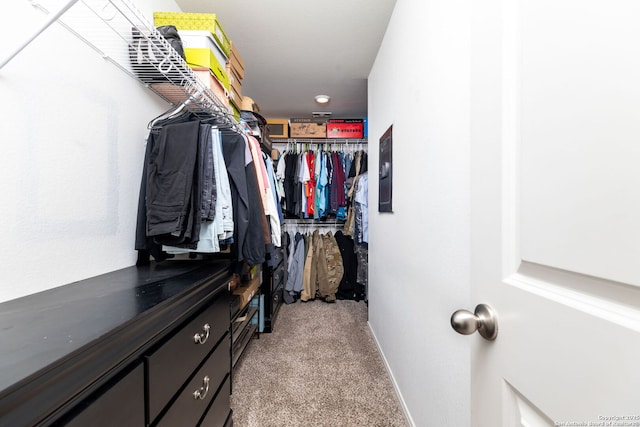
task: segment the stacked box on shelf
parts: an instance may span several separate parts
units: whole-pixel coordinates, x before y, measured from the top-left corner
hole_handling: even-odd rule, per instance
[[[227,73],[229,76],[230,84],[229,93],[229,97],[230,101],[234,102],[236,105],[241,104],[242,98],[241,81],[239,81],[230,68],[229,64],[227,64]]]
[[[216,14],[204,13],[188,13],[166,12],[154,12],[154,25],[158,26],[167,25],[173,25],[179,30],[208,30],[216,40],[218,44],[228,58],[231,52],[230,41],[217,18]]]
[[[203,82],[205,86],[209,88],[225,107],[229,108],[228,91],[224,88],[220,82],[211,70],[194,70],[194,72],[199,79]]]
[[[210,32],[205,30],[178,30],[179,34],[183,44],[187,63],[192,69],[200,71],[206,70],[210,70],[220,82],[226,91],[224,97],[230,89],[230,83],[226,68],[228,62],[228,58],[215,40]]]
[[[241,309],[245,307],[259,291],[260,281],[260,277],[256,275],[249,283],[243,284],[239,287],[233,290],[232,294],[239,299],[239,308]]]
[[[236,46],[231,41],[231,54],[229,58],[232,69],[238,76],[240,80],[244,80],[245,72],[244,63],[242,58],[239,53]]]
[[[239,123],[240,117],[239,108],[230,105],[229,100],[231,92],[231,80],[228,72],[229,58],[231,54],[231,43],[215,14],[191,13],[154,12],[154,22],[155,26],[168,25],[173,25],[177,28],[184,47],[186,61],[196,75],[216,96],[235,118]]]
[[[363,119],[329,119],[326,126],[326,138],[362,139],[364,136],[364,126]]]
[[[226,90],[229,91],[229,78],[225,70],[225,66],[220,64],[211,50],[206,48],[186,48],[184,49],[187,62],[193,70],[202,71],[211,71],[221,83]]]
[[[267,127],[269,131],[270,138],[289,138],[289,123],[288,119],[273,119],[267,118]]]
[[[327,126],[326,119],[318,118],[290,118],[290,138],[327,138]]]
[[[230,83],[230,87],[229,96],[231,101],[238,105],[242,104],[242,81],[244,77],[244,63],[235,45],[231,41],[231,52],[227,66],[227,74],[229,75]]]
[[[229,102],[229,103],[231,114],[233,115],[237,122],[240,122],[241,116],[240,108],[232,101]]]

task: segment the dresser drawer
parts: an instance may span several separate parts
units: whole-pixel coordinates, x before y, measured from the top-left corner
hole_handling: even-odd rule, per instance
[[[212,404],[199,427],[217,427],[225,425],[225,421],[229,421],[230,417],[229,416],[231,412],[230,407],[230,377],[227,378],[215,397]]]
[[[284,248],[282,247],[278,248],[277,246],[274,251],[274,266],[276,266],[280,264],[283,261],[284,257]]]
[[[229,377],[229,358],[230,344],[228,334],[220,343],[213,353],[179,395],[168,411],[160,420],[156,427],[196,426],[209,404],[213,399],[225,379]],[[229,408],[228,396],[225,407]],[[227,390],[228,394],[228,384],[226,384]]]
[[[211,305],[184,326],[159,348],[146,358],[148,373],[149,420],[153,421],[218,342],[223,335],[228,331],[230,322],[228,294],[224,293],[215,299]]]
[[[280,285],[284,283],[285,277],[285,268],[284,264],[281,264],[273,270],[272,285],[271,285],[273,290],[280,286]]]
[[[272,301],[271,306],[271,316],[274,317],[279,309],[283,299],[284,286],[280,286],[272,293],[271,298]]]
[[[118,426],[123,427],[139,427],[144,425],[144,376],[143,365],[139,364],[136,368],[127,372],[125,376],[119,376],[108,383],[92,396],[81,403],[66,415],[63,419],[56,422],[54,426],[81,427],[91,426],[102,427]]]

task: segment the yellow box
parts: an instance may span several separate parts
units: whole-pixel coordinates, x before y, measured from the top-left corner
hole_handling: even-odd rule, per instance
[[[234,102],[231,99],[229,103],[230,107],[230,110],[232,114],[238,123],[239,123],[241,118],[241,114],[240,110]]]
[[[184,48],[186,61],[191,68],[195,70],[211,70],[218,79],[223,85],[228,92],[230,89],[230,82],[229,77],[226,71],[226,64],[224,65],[219,62],[213,51],[207,48]]]
[[[217,18],[216,14],[200,13],[188,13],[166,12],[154,12],[154,26],[173,25],[179,30],[206,30],[210,31],[217,41],[228,58],[231,54],[230,41]]]
[[[226,64],[230,61],[209,30],[178,30],[178,33],[182,41],[183,48],[208,48],[212,50],[221,64]]]

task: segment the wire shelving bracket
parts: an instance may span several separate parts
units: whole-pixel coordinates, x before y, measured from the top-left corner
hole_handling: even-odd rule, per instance
[[[185,108],[196,114],[214,115],[223,121],[234,126],[236,122],[228,108],[195,74],[187,64],[156,29],[133,4],[130,0],[29,0],[32,5],[47,14],[47,19],[37,30],[5,58],[0,58],[0,69],[8,63],[54,22],[58,22],[97,51],[103,58],[111,62],[123,71],[139,81],[168,102],[175,105],[186,103]]]

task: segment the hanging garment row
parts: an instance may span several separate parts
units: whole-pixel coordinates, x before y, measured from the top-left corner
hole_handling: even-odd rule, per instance
[[[272,162],[260,149],[259,143],[249,132],[217,123],[215,116],[208,120],[183,111],[178,115],[155,121],[148,137],[140,192],[135,247],[139,252],[139,263],[145,262],[150,254],[155,260],[160,261],[180,253],[216,253],[227,251],[238,263],[245,262],[250,266],[263,263],[274,246],[281,246],[281,222],[283,217],[276,189],[276,180]]]
[[[292,303],[299,299],[305,302],[319,297],[327,302],[333,302],[337,299],[367,300],[368,276],[368,172],[361,173],[358,164],[353,179],[353,184],[346,193],[349,207],[346,223],[340,225],[345,229],[336,231],[337,223],[318,222],[308,223],[285,219],[283,225],[285,234],[284,243],[288,255],[287,276],[283,298],[285,303]],[[321,234],[319,228],[329,227],[334,230]]]
[[[288,275],[283,298],[286,304],[299,300],[306,301],[317,298],[330,302],[340,299],[367,300],[368,277],[367,273],[368,251],[368,187],[367,154],[363,149],[355,152],[308,150],[301,153],[285,152],[278,159],[277,175],[286,190],[282,208],[285,212],[292,207],[290,200],[294,196],[293,206],[303,207],[297,217],[320,219],[324,221],[306,222],[302,219],[285,218],[283,225],[286,237],[288,257]],[[316,166],[324,163],[327,167],[328,182],[336,185],[329,185],[328,212],[337,207],[333,224],[325,217],[320,216],[317,206],[321,189],[317,182],[322,181],[320,169],[313,178],[306,179],[305,165]],[[319,229],[331,227],[333,231],[320,234]],[[304,209],[306,200],[307,209],[312,206],[316,215]],[[339,249],[340,257],[335,256],[335,247]],[[317,168],[309,167],[309,171],[317,172]],[[315,195],[311,204],[311,195]],[[334,231],[341,227],[343,231]]]
[[[348,200],[347,195],[353,183],[354,177],[367,171],[367,154],[365,150],[355,152],[324,150],[320,148],[316,150],[310,149],[303,152],[286,151],[281,154],[277,162],[276,174],[278,181],[282,187],[282,194],[284,198],[283,207],[285,217],[292,218],[312,218],[317,219],[336,218],[343,221],[347,219]]]
[[[348,216],[344,227],[344,231],[347,236],[352,236],[354,241],[354,250],[357,260],[357,283],[364,285],[364,299],[368,302],[368,172],[361,173],[357,170],[351,187],[348,193],[349,208],[348,212]]]
[[[366,263],[359,265],[357,254],[353,239],[340,231],[335,232],[329,231],[322,233],[318,228],[314,229],[303,227],[297,230],[288,230],[289,226],[285,224],[284,240],[288,254],[287,277],[283,297],[284,302],[289,304],[300,300],[304,302],[318,298],[328,302],[344,299],[360,301],[365,298],[365,284],[357,280],[364,277],[359,271],[362,265],[366,269]]]

